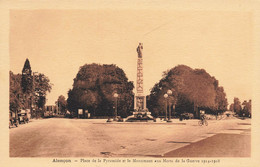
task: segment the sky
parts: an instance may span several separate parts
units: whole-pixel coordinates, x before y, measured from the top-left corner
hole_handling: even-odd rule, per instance
[[[193,68],[204,69],[218,80],[220,85],[224,87],[229,103],[232,103],[234,97],[238,97],[241,101],[252,99],[253,75],[254,68],[252,43],[253,41],[253,27],[252,14],[248,12],[228,11],[202,11],[154,10],[143,9],[133,10],[126,10],[104,9],[100,10],[91,9],[87,10],[12,10],[10,13],[10,32],[9,37],[10,65],[10,70],[16,73],[21,73],[26,58],[28,58],[33,72],[38,72],[43,73],[48,76],[53,86],[52,91],[47,96],[47,104],[54,104],[60,94],[66,97],[68,90],[72,88],[73,81],[80,67],[86,64],[96,63],[103,64],[115,64],[124,70],[129,80],[136,82],[137,47],[139,42],[142,42],[144,47],[143,53],[144,73],[144,91],[147,96],[150,90],[162,77],[162,72],[181,64],[187,65]]]

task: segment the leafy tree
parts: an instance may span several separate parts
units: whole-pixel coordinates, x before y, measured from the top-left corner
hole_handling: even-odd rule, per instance
[[[22,80],[22,75],[18,74],[17,75],[13,74],[10,70],[10,110],[13,111],[18,110],[22,108],[30,108],[31,104],[35,104],[39,108],[43,108],[45,104],[46,100],[46,94],[51,91],[52,85],[47,77],[43,74],[35,75],[34,85],[34,89],[30,90],[31,94],[25,94],[27,93],[23,91],[21,84]]]
[[[228,102],[227,103],[226,93],[224,92],[224,88],[222,87],[217,87],[216,90],[215,106],[215,110],[217,114],[220,113],[222,113],[227,110]]]
[[[28,59],[26,59],[24,66],[22,70],[22,75],[19,74],[15,75],[11,72],[10,73],[10,109],[13,110],[17,110],[23,108],[31,108],[31,106],[35,104],[40,111],[44,106],[46,102],[46,96],[47,92],[51,92],[52,86],[48,77],[41,73],[32,76],[32,72],[30,63]]]
[[[245,100],[242,104],[242,108],[241,115],[242,115],[246,116],[251,117],[251,100],[247,101]]]
[[[34,89],[33,91],[35,103],[37,107],[42,109],[44,106],[46,102],[46,98],[47,92],[50,92],[53,84],[51,84],[49,78],[43,74],[41,73],[37,74],[39,75],[34,75],[34,80],[33,84]]]
[[[76,113],[78,109],[83,109],[91,111],[91,115],[98,116],[103,116],[108,115],[112,116],[114,112],[115,100],[117,100],[113,97],[114,93],[118,93],[119,97],[117,98],[118,110],[118,115],[125,117],[130,114],[131,109],[133,100],[133,93],[132,91],[134,87],[132,82],[129,82],[123,70],[118,67],[114,65],[105,65],[91,64],[87,64],[79,68],[79,72],[74,80],[73,87],[68,93],[68,97],[67,101],[69,110]]]
[[[161,115],[165,112],[166,100],[163,96],[169,88],[175,93],[168,99],[171,105],[176,105],[175,111],[179,114],[185,112],[194,112],[195,116],[199,116],[199,109],[205,109],[210,111],[217,110],[222,110],[226,107],[227,103],[225,96],[224,89],[218,86],[218,82],[215,78],[210,76],[204,69],[193,69],[187,66],[183,65],[179,65],[163,73],[163,78],[153,87],[149,96],[148,107],[151,112],[155,115]]]
[[[232,103],[231,105],[230,103],[230,108],[229,109],[230,111],[234,111],[234,103]]]
[[[214,83],[214,79],[204,70],[195,69],[188,75],[184,78],[185,80],[184,85],[181,91],[180,92],[186,96],[188,100],[189,101],[193,103],[194,109],[194,114],[198,117],[199,115],[199,111],[198,113],[199,108],[213,108],[215,104],[215,98],[216,94],[213,83]]]
[[[252,108],[251,110],[252,106],[251,102],[252,104],[251,100],[251,98],[248,103],[248,111],[250,114],[250,118],[252,114]]]
[[[177,67],[167,71],[163,72],[163,78],[157,83],[155,85],[151,90],[151,92],[148,99],[147,104],[148,109],[152,112],[153,116],[161,115],[165,115],[166,100],[164,97],[164,95],[169,89],[174,90],[175,94],[174,93],[175,97],[171,99],[167,98],[168,102],[170,101],[168,100],[174,100],[170,102],[173,104],[177,103],[176,110],[178,110],[178,105],[179,107],[181,102],[183,105],[186,101],[185,100],[181,101],[183,98],[186,99],[185,95],[180,93],[181,90],[183,90],[184,82],[184,76],[188,76],[192,71],[190,67],[182,65],[181,65]]]
[[[24,108],[24,105],[25,99],[23,99],[23,93],[21,85],[21,75],[17,74],[19,75],[12,74],[14,73],[11,71],[9,72],[10,86],[10,90],[9,88],[10,96],[9,109],[12,111],[17,113],[21,108]]]
[[[55,102],[61,112],[61,113],[65,114],[66,112],[67,106],[67,102],[64,96],[62,95],[61,95],[57,98],[59,99]]]
[[[235,96],[234,101],[234,112],[239,115],[241,115],[241,109],[242,111],[241,103],[239,99],[240,98],[236,98]]]

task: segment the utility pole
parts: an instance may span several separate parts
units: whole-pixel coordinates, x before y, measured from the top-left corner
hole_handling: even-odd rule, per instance
[[[56,114],[60,115],[61,112],[60,107],[59,100],[58,103],[58,113]]]
[[[34,93],[35,89],[34,80],[34,73],[33,71],[32,82],[32,90],[31,103],[31,111],[33,116],[35,113],[33,113],[34,101]]]
[[[35,96],[34,98],[35,94],[35,75],[39,72],[33,72],[33,81],[32,88],[33,86],[32,91],[32,99],[31,97],[32,101],[31,106],[33,105],[35,109],[35,114],[36,118],[38,118],[37,115],[36,107],[35,106]]]

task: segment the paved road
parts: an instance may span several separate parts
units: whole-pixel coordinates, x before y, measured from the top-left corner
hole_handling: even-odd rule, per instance
[[[251,136],[249,130],[243,130],[246,132],[239,134],[227,134],[221,133],[208,138],[191,144],[164,154],[164,157],[250,157],[251,155]],[[211,149],[213,144],[215,148]]]
[[[22,125],[17,128],[10,129],[10,157],[142,157],[149,156],[154,157],[195,156],[214,156],[209,153],[218,151],[221,155],[229,157],[245,157],[250,156],[250,134],[251,120],[228,119],[226,120],[209,120],[209,126],[198,126],[197,120],[187,120],[182,122],[175,120],[171,123],[106,123],[106,120],[91,120],[55,118],[49,118],[51,119],[34,120],[28,124]],[[242,135],[241,142],[231,146],[234,149],[230,149],[222,144],[229,143],[237,137],[236,135]],[[234,153],[239,149],[244,153],[238,154]],[[197,151],[203,146],[204,153]]]

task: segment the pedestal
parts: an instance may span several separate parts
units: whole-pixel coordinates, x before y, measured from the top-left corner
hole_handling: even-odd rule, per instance
[[[154,121],[154,119],[152,115],[151,116],[151,112],[147,111],[136,111],[132,113],[134,114],[126,118],[126,122],[143,122]]]
[[[149,111],[146,107],[146,96],[140,95],[134,97],[134,108],[135,110],[133,111],[133,115],[130,116],[126,118],[126,122],[141,122],[154,121],[154,119],[150,112]]]

